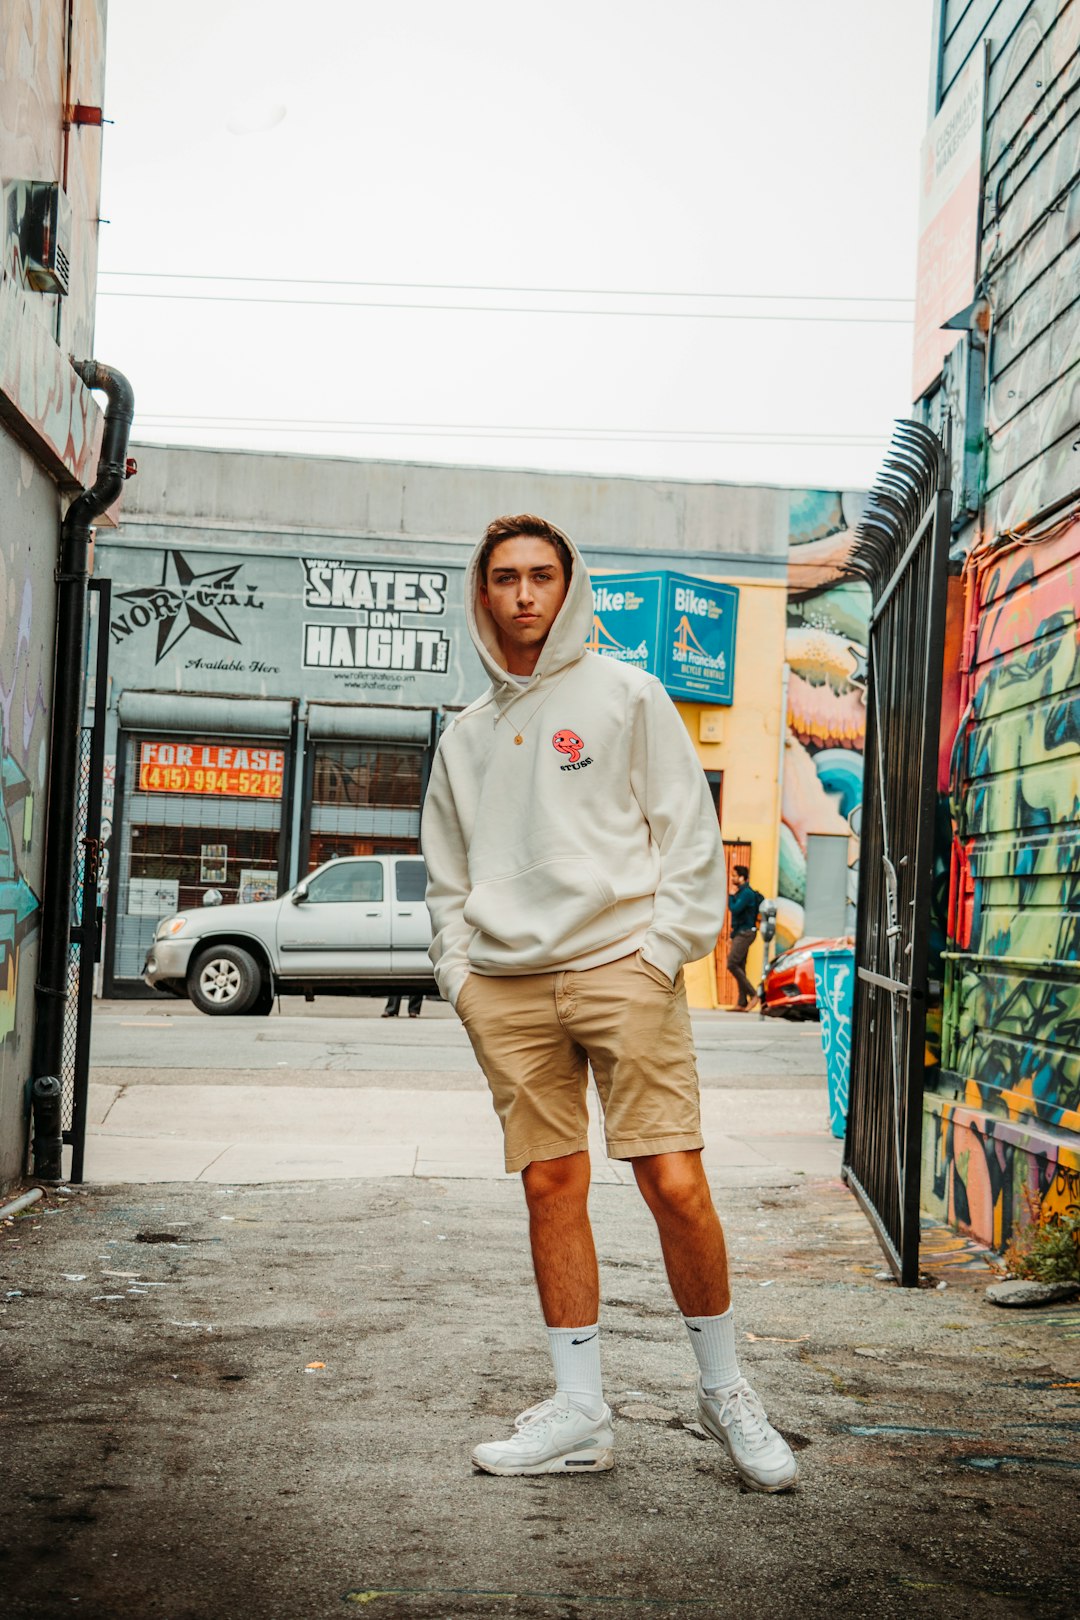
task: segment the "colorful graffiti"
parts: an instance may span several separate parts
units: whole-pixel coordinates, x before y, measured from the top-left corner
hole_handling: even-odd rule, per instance
[[[965,567],[959,725],[948,758],[952,853],[941,1048],[941,1095],[927,1098],[925,1206],[995,1246],[1003,1246],[1034,1205],[1055,1213],[1080,1200],[1080,558],[1080,518],[1072,515],[1032,541],[976,549]]]
[[[37,928],[38,898],[25,873],[25,863],[34,851],[36,794],[34,784],[43,767],[46,726],[46,707],[42,679],[42,649],[35,624],[33,585],[29,577],[17,578],[12,559],[0,550],[0,603],[7,621],[0,659],[0,1049],[6,1044],[16,1028],[20,953],[25,939]],[[0,473],[7,458],[14,477],[8,481],[17,499],[30,491],[33,475],[29,456],[8,446],[0,460]]]
[[[1062,1214],[1080,1207],[1080,1148],[1046,1137],[1024,1125],[987,1115],[984,1111],[929,1096],[923,1142],[923,1208],[993,1248],[1003,1248],[1015,1230],[1029,1221],[1031,1202],[1046,1215]]]
[[[785,748],[777,937],[784,946],[803,936],[808,834],[838,833],[850,835],[848,899],[854,915],[865,721],[866,647],[870,600],[867,587],[851,578],[848,562],[865,497],[824,491],[793,492],[789,518],[790,539],[786,650],[788,668],[788,734]]]
[[[0,924],[0,1046],[8,1040],[15,1028],[20,950],[23,941],[37,926],[39,899],[20,871],[18,850],[30,843],[33,823],[33,796],[30,782],[15,757],[6,751],[6,732],[0,736]]]

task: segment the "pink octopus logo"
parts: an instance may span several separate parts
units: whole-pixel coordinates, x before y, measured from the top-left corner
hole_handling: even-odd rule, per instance
[[[556,732],[552,739],[552,744],[556,751],[568,756],[570,762],[575,765],[580,759],[585,745],[580,737],[571,730],[564,729]]]

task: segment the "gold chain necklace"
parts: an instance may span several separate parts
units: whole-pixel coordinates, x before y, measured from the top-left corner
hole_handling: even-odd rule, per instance
[[[547,701],[561,682],[574,666],[570,664],[557,678],[526,717],[525,721],[520,725],[513,739],[515,745],[523,745],[523,732],[531,721]],[[493,692],[493,701],[498,712],[496,723],[505,718],[516,697],[504,708],[500,706]],[[524,695],[524,690],[520,695]]]

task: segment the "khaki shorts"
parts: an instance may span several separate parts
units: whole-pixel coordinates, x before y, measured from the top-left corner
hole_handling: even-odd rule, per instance
[[[698,1079],[682,973],[674,987],[661,970],[636,953],[588,970],[495,977],[469,974],[456,1005],[488,1084],[504,1131],[506,1171],[516,1173],[531,1163],[564,1156],[587,1148],[588,1119],[586,1099],[588,1067],[591,1063],[603,1109],[608,1155],[620,1159],[702,1148]]]

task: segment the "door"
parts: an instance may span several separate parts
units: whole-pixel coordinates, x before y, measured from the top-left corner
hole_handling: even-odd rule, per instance
[[[428,950],[431,939],[430,917],[424,900],[427,877],[425,865],[421,859],[403,857],[391,861],[394,890],[391,925],[393,967],[395,974],[416,973],[427,977],[433,972]]]
[[[277,934],[282,977],[288,978],[336,978],[388,974],[391,968],[390,913],[384,861],[378,858],[339,860],[317,871],[305,880],[306,896],[300,900],[285,899],[279,912]]]
[[[725,909],[724,921],[715,951],[715,964],[718,1002],[721,1007],[729,1007],[737,1004],[740,989],[726,966],[730,940],[730,906]],[[737,840],[724,840],[726,894],[730,895],[734,886],[734,866],[738,864],[750,866],[752,846],[749,842]]]

